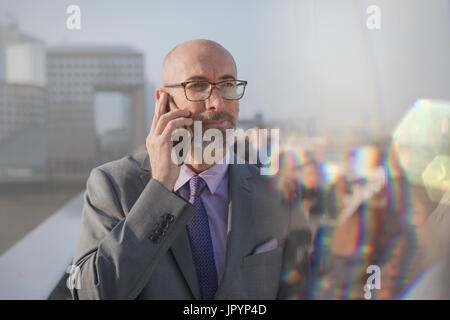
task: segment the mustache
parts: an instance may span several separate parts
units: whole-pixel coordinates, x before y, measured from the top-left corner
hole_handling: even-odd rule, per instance
[[[236,121],[232,115],[227,112],[223,111],[219,111],[208,114],[200,115],[197,115],[191,118],[195,121],[218,121],[225,120],[229,121],[234,127]]]

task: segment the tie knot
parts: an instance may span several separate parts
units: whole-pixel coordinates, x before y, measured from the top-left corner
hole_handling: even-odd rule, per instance
[[[191,198],[194,197],[198,197],[201,193],[206,185],[205,181],[199,176],[198,175],[194,175],[190,180],[190,194]]]

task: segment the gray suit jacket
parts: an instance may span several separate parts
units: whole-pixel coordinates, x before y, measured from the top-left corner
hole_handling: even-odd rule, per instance
[[[200,293],[186,228],[187,223],[195,212],[195,207],[151,178],[149,159],[146,152],[141,152],[133,156],[129,156],[93,169],[88,180],[79,239],[73,262],[80,270],[80,287],[72,290],[74,299],[200,299]],[[229,172],[230,190],[229,231],[227,241],[225,268],[215,299],[286,299],[302,297],[306,292],[310,278],[308,247],[310,243],[310,234],[303,213],[282,200],[271,179],[260,175],[258,167],[247,164],[231,164]],[[264,250],[264,243],[274,243],[273,238],[277,239],[278,247]]]

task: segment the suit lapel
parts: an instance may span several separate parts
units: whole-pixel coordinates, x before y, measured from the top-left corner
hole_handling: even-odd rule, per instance
[[[174,242],[170,249],[174,256],[177,263],[195,298],[196,299],[201,299],[199,286],[194,263],[191,250],[188,235],[185,227],[180,233]]]
[[[253,233],[251,231],[255,226],[254,210],[253,198],[254,200],[255,186],[249,181],[253,176],[248,164],[230,164],[229,175],[230,192],[229,221],[228,230],[226,256],[224,273],[216,294],[214,299],[225,299],[228,292],[232,287],[235,276],[239,271],[243,258],[254,245]],[[185,228],[176,239],[170,249],[195,299],[200,299],[200,292],[188,236]],[[140,177],[144,186],[151,180],[150,163],[147,155],[141,165],[142,173]]]
[[[225,266],[223,277],[216,294],[215,299],[224,299],[227,295],[227,291],[231,288],[236,275],[241,265],[243,256],[245,256],[248,249],[247,244],[252,242],[250,232],[253,222],[253,208],[254,206],[252,202],[254,190],[254,186],[249,181],[253,174],[249,171],[248,165],[237,165],[230,164],[230,195],[231,207],[229,219],[231,223],[231,229],[228,234],[227,243]]]

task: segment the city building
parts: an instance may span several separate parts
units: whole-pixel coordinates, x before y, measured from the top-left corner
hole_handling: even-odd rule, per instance
[[[110,150],[102,150],[104,137],[99,137],[96,130],[95,107],[96,94],[104,92],[121,92],[130,96],[130,115],[123,120],[130,122],[124,126],[130,129],[128,141],[124,142],[123,137],[116,140],[121,146],[116,148],[126,153],[131,152],[145,143],[146,131],[146,117],[144,63],[143,55],[129,47],[121,46],[73,46],[48,48],[47,57],[48,101],[47,123],[48,129],[48,153],[49,169],[52,179],[76,179],[85,178],[91,169],[101,162],[112,159],[105,157],[105,153],[111,155]],[[109,142],[108,149],[113,148]],[[123,148],[124,143],[129,149]],[[112,152],[116,157],[118,152]]]
[[[20,31],[17,21],[13,17],[9,17],[0,23],[0,81],[8,83],[33,85],[41,87],[46,87],[46,50],[45,43],[41,40],[24,33]]]
[[[0,183],[20,181],[38,181],[47,179],[47,170],[46,166],[47,154],[45,131],[46,106],[47,102],[45,60],[45,45],[41,40],[22,33],[18,28],[16,21],[12,17],[0,23]]]
[[[91,169],[101,163],[116,159],[134,151],[144,144],[147,133],[146,97],[148,84],[145,79],[143,54],[129,47],[123,46],[68,46],[47,48],[41,40],[21,32],[15,19],[10,17],[0,22],[0,182],[41,180],[62,181],[85,180]],[[112,109],[107,105],[102,114],[97,112],[98,97],[106,93],[119,93],[128,104],[120,116],[120,126],[99,132],[98,127]]]

